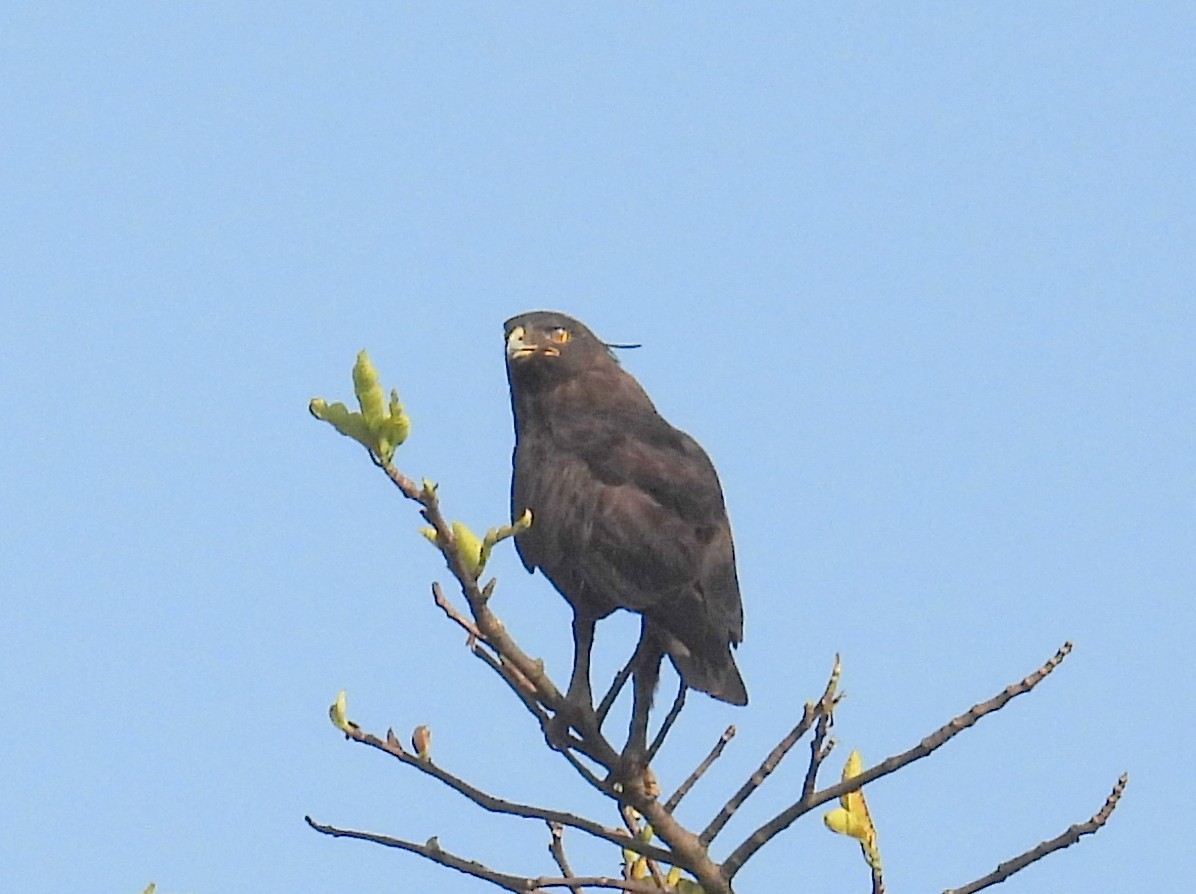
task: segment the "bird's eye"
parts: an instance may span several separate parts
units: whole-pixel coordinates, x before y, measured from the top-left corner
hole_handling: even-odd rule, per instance
[[[549,333],[550,338],[554,343],[561,344],[565,344],[570,340],[571,336],[570,332],[563,328],[556,328]]]

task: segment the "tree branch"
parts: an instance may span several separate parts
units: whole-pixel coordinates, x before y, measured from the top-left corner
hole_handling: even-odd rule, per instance
[[[525,894],[534,887],[532,879],[498,872],[476,861],[470,861],[443,850],[435,837],[429,839],[425,844],[421,844],[374,833],[345,829],[318,823],[309,816],[305,816],[305,820],[310,827],[319,832],[334,837],[344,837],[358,839],[417,854],[431,861],[519,894]]]
[[[596,887],[618,889],[636,894],[661,894],[661,890],[653,883],[637,880],[629,880],[595,876],[589,877],[556,878],[546,877],[527,880],[534,887],[530,889],[533,894],[542,889],[553,887],[571,887],[575,885],[582,885],[588,887]]]
[[[1123,773],[1116,783],[1102,808],[1086,822],[1075,824],[1059,836],[1041,843],[1020,855],[1000,864],[993,872],[962,887],[948,890],[943,894],[971,894],[1004,881],[1012,875],[1034,862],[1052,853],[1077,843],[1082,836],[1093,834],[1105,825],[1116,807],[1128,782],[1128,775]]]
[[[724,732],[710,752],[690,775],[678,788],[665,804],[664,809],[671,813],[675,812],[677,807],[685,796],[721,754],[729,742],[736,734],[736,726],[730,725]]]
[[[550,854],[565,878],[570,879],[575,877],[564,852],[563,837],[563,827],[560,823],[548,822],[547,824],[551,835],[549,847]],[[571,894],[583,894],[581,888],[570,885]]]
[[[837,697],[836,693],[841,671],[839,656],[837,656],[823,694],[818,702],[805,704],[802,718],[769,754],[757,770],[736,792],[699,836],[704,844],[709,845],[748,797],[758,789],[793,747],[821,715],[823,711],[830,711]]]
[[[460,612],[445,596],[439,582],[432,582],[432,591],[435,604],[453,621],[470,635],[467,644],[471,649],[477,641],[483,640],[482,634],[472,620]]]
[[[650,764],[664,743],[665,739],[676,721],[685,703],[687,688],[682,680],[672,706],[661,726],[656,736],[649,747],[645,761],[646,764]]]
[[[494,669],[499,676],[510,685],[512,689],[539,724],[543,733],[550,719],[534,696],[534,692],[526,691],[514,683],[512,678],[506,675],[500,660],[488,651],[474,647],[472,650],[474,655]],[[608,781],[600,779],[569,750],[558,752],[571,765],[581,778],[602,794],[617,800],[617,794]]]
[[[810,745],[810,758],[802,786],[803,798],[810,797],[816,788],[817,775],[822,763],[829,755],[834,745],[833,740],[828,740],[830,728],[833,724],[833,714],[834,700],[829,702],[823,701],[818,706],[818,715],[813,736]]]
[[[637,852],[651,858],[672,864],[675,858],[669,851],[640,841],[624,832],[566,812],[508,801],[484,792],[438,766],[429,759],[424,759],[404,749],[393,732],[389,731],[385,741],[356,727],[352,727],[345,733],[346,737],[379,750],[439,781],[489,812],[545,821],[577,829],[594,837]]]
[[[379,834],[346,829],[318,823],[309,816],[305,816],[306,823],[316,831],[334,837],[344,837],[358,839],[420,855],[426,859],[518,894],[528,894],[548,888],[566,888],[597,887],[623,890],[632,894],[660,894],[660,889],[653,884],[635,880],[626,880],[603,877],[527,877],[498,872],[476,861],[470,861],[444,850],[435,837],[422,844]]]
[[[506,662],[514,665],[535,687],[540,700],[555,711],[562,702],[563,696],[547,677],[540,662],[535,661],[522,652],[506,632],[505,628],[487,607],[490,593],[479,588],[477,577],[464,561],[451,528],[441,513],[436,486],[426,481],[421,488],[390,463],[382,461],[371,453],[373,460],[387,475],[404,496],[421,505],[421,514],[437,533],[435,544],[442,554],[450,570],[459,583],[477,626],[477,636],[497,652]]]
[[[769,841],[803,815],[821,804],[861,788],[865,785],[929,755],[960,733],[976,724],[981,718],[999,710],[1015,697],[1031,691],[1065,659],[1072,649],[1072,642],[1067,642],[1043,666],[1019,682],[1012,684],[992,698],[974,706],[925,738],[917,745],[903,753],[888,758],[858,775],[803,797],[756,830],[736,848],[722,865],[728,879],[732,879],[744,863]]]
[[[628,802],[637,810],[652,827],[656,836],[668,846],[674,857],[667,862],[691,872],[707,894],[732,894],[729,880],[722,868],[709,857],[705,844],[693,833],[680,824],[661,802],[645,790],[645,781],[642,777],[626,782],[624,793]]]
[[[556,714],[564,707],[564,697],[544,671],[543,662],[529,658],[507,633],[504,625],[489,609],[488,602],[495,584],[493,580],[480,589],[477,577],[462,556],[451,527],[441,513],[436,486],[426,481],[421,488],[390,463],[382,461],[371,453],[371,460],[382,469],[405,497],[419,504],[421,514],[437,533],[434,544],[441,552],[449,569],[459,584],[474,621],[472,626],[440,593],[433,591],[438,605],[476,641],[485,644],[497,654],[504,679],[522,696],[519,689],[532,689],[534,701]],[[620,755],[601,733],[596,722],[592,728],[571,743],[573,748],[599,765],[609,774],[617,771]],[[593,785],[593,774],[584,773],[575,758],[569,761]]]
[[[707,894],[730,894],[733,877],[756,852],[805,813],[927,756],[985,716],[1003,708],[1012,698],[1031,691],[1062,662],[1072,649],[1070,641],[1034,673],[960,715],[912,747],[851,778],[817,790],[817,776],[834,743],[829,737],[838,700],[839,657],[820,701],[806,705],[801,718],[698,836],[686,829],[672,815],[681,801],[721,754],[736,731],[730,726],[708,755],[663,805],[651,772],[620,780],[621,758],[600,728],[630,674],[636,657],[620,671],[598,707],[572,723],[563,745],[548,736],[549,724],[569,708],[541,662],[524,653],[488,606],[496,581],[479,586],[479,561],[471,552],[467,558],[440,509],[436,487],[426,480],[419,486],[387,462],[371,456],[405,497],[419,504],[420,513],[436,533],[434,540],[468,605],[468,615],[451,604],[437,583],[433,585],[434,600],[447,617],[468,634],[467,646],[508,685],[540,725],[548,740],[595,789],[636,812],[667,848],[646,843],[636,833],[638,820],[629,823],[630,834],[576,815],[496,798],[433,764],[431,760],[405,751],[391,731],[384,741],[349,724],[346,736],[383,751],[441,782],[487,811],[545,821],[552,834],[549,850],[562,876],[532,878],[507,874],[444,851],[434,837],[424,844],[306,821],[322,834],[357,838],[419,854],[429,860],[509,890],[529,894],[559,887],[580,894],[585,887],[608,888],[640,894],[658,894],[668,886],[658,863],[690,871]],[[801,737],[813,728],[810,758],[798,800],[751,833],[720,866],[709,857],[708,846],[742,805],[768,778]],[[565,855],[562,829],[573,828],[646,858],[652,871],[652,880],[575,876]],[[1004,863],[991,874],[946,894],[971,894],[1002,881],[1037,860],[1099,830],[1106,823],[1125,789],[1126,777],[1122,776],[1102,809],[1090,819]],[[684,705],[685,690],[683,685],[647,753],[649,764],[663,744]],[[583,755],[608,774],[603,780],[579,760]],[[873,894],[883,894],[883,882],[875,869],[872,878]]]
[[[635,658],[634,654],[615,676],[610,687],[604,696],[595,712],[599,728],[604,723],[607,715],[618,695],[632,674]]]
[[[637,815],[631,807],[625,805],[620,807],[620,815],[629,833],[639,839],[644,827],[639,825],[636,819]],[[645,858],[647,868],[657,888],[665,889],[665,880],[657,861]],[[630,872],[632,865],[626,865],[624,871],[624,878],[631,878]]]

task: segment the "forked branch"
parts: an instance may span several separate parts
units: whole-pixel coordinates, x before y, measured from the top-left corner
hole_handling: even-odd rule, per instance
[[[355,726],[344,732],[346,737],[379,750],[437,780],[488,812],[544,821],[552,825],[577,829],[599,839],[636,852],[656,860],[672,864],[676,857],[666,850],[638,840],[623,830],[608,827],[571,813],[505,800],[483,791],[443,769],[431,760],[404,749],[391,730],[384,740]]]
[[[551,837],[549,847],[550,854],[561,871],[563,878],[572,879],[576,877],[565,854],[563,837],[564,827],[557,823],[548,822]],[[570,885],[571,894],[583,894],[582,890],[576,886]]]
[[[325,825],[305,817],[310,827],[326,835],[355,838],[417,854],[428,860],[520,894],[562,889],[578,894],[588,887],[649,894],[672,890],[676,874],[666,875],[668,866],[688,871],[707,894],[732,894],[732,880],[749,859],[801,816],[929,755],[1019,695],[1030,692],[1063,661],[1072,649],[1070,641],[1036,671],[958,716],[909,749],[844,780],[818,790],[817,775],[833,744],[829,734],[840,697],[838,657],[821,699],[805,705],[801,718],[698,835],[681,825],[673,814],[681,800],[719,757],[736,732],[731,726],[668,801],[662,803],[651,771],[622,778],[621,754],[601,732],[602,722],[632,670],[630,664],[621,671],[597,709],[580,718],[556,747],[590,785],[619,804],[629,831],[610,827],[578,815],[502,799],[483,791],[434,764],[424,749],[418,754],[405,751],[392,732],[383,740],[347,722],[339,723],[347,737],[384,752],[444,784],[487,811],[546,822],[552,835],[549,851],[561,875],[532,877],[505,873],[445,851],[434,836],[423,844],[388,836]],[[488,605],[496,583],[479,584],[485,558],[469,560],[441,511],[436,487],[427,481],[419,485],[371,453],[374,460],[406,498],[416,502],[468,606],[467,612],[454,606],[437,583],[432,586],[435,602],[450,620],[466,633],[468,647],[514,692],[548,737],[550,723],[565,709],[564,698],[539,661],[525,654]],[[799,799],[752,832],[721,864],[710,858],[709,845],[805,735],[812,732],[809,758]],[[650,879],[575,875],[565,854],[562,833],[568,827],[646,858]],[[1123,775],[1101,809],[1091,818],[1005,862],[993,872],[945,894],[972,894],[1002,881],[1032,863],[1099,830],[1107,822],[1124,791],[1127,778]],[[650,747],[648,764],[661,746],[685,703],[683,687]],[[873,894],[883,894],[878,859],[872,874]],[[485,542],[489,545],[513,531],[507,527]],[[651,835],[633,818],[631,807],[651,829]],[[663,843],[663,847],[643,840],[644,836]]]
[[[1128,781],[1128,775],[1123,773],[1116,783],[1101,809],[1086,822],[1073,825],[1061,835],[1041,843],[1020,855],[1002,863],[991,873],[964,886],[948,890],[943,894],[971,894],[1004,881],[1018,871],[1052,853],[1077,843],[1083,836],[1094,834],[1106,824],[1120,800]]]
[[[531,877],[514,875],[497,871],[476,861],[468,860],[443,849],[435,836],[423,844],[380,834],[342,828],[319,823],[308,816],[304,819],[311,828],[328,836],[353,838],[417,854],[435,863],[487,882],[517,894],[531,894],[551,888],[568,888],[593,887],[615,889],[637,894],[660,894],[660,889],[653,883],[604,877],[553,877],[549,876]]]
[[[787,754],[819,718],[832,712],[839,696],[836,692],[841,672],[840,657],[836,656],[834,665],[823,694],[817,703],[806,703],[801,719],[769,754],[757,770],[738,790],[703,831],[699,838],[707,845],[713,840],[743,803],[753,794],[776,769]]]
[[[999,710],[1015,697],[1029,692],[1059,666],[1072,649],[1072,642],[1067,642],[1043,665],[1024,679],[1007,687],[989,700],[977,704],[925,738],[917,745],[900,754],[890,757],[850,779],[832,785],[820,791],[805,793],[800,799],[756,830],[736,848],[722,865],[728,880],[762,847],[801,816],[820,805],[854,791],[913,762],[928,756],[960,733],[973,726],[982,718]]]

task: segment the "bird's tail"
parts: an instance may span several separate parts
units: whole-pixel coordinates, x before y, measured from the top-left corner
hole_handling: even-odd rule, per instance
[[[748,693],[729,647],[717,663],[705,662],[683,648],[679,650],[669,650],[670,659],[687,687],[704,692],[717,699],[738,706],[745,706],[748,702]]]

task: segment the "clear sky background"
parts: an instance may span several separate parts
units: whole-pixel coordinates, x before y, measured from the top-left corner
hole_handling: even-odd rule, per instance
[[[611,340],[644,344],[621,357],[670,420],[703,443],[720,471],[736,535],[747,628],[739,659],[753,702],[741,710],[694,696],[661,763],[665,788],[675,786],[730,722],[741,732],[681,815],[701,826],[821,690],[836,651],[845,665],[832,780],[850,746],[879,761],[1038,666],[1069,638],[1076,651],[1055,676],[937,754],[868,789],[892,892],[933,891],[965,882],[1096,811],[1122,770],[1132,776],[1123,804],[1103,833],[1028,870],[1004,887],[1021,892],[1165,890],[1190,873],[1196,517],[1196,8],[1189,3],[913,4],[214,4],[8,4],[0,15],[0,373],[7,401],[0,460],[0,687],[7,705],[0,742],[0,872],[9,891],[181,894],[489,890],[409,855],[315,834],[302,817],[440,844],[508,872],[552,872],[543,825],[488,816],[421,775],[342,739],[324,713],[338,689],[347,688],[352,719],[377,732],[431,725],[437,761],[496,794],[617,819],[559,759],[430,602],[429,581],[448,577],[413,512],[353,444],[307,415],[309,398],[351,399],[350,364],[363,346],[406,401],[415,426],[397,461],[410,475],[438,480],[447,513],[480,529],[506,520],[511,435],[501,322],[525,309],[563,309]],[[739,891],[861,891],[868,883],[856,846],[822,828],[819,810],[772,843],[738,878]],[[496,611],[563,682],[571,650],[567,608],[543,578],[526,576],[509,547],[495,557]],[[802,747],[718,840],[718,857],[796,796],[807,752]],[[614,618],[599,628],[600,682],[630,649],[634,625]],[[619,855],[568,835],[575,868],[613,874]]]

